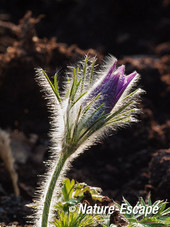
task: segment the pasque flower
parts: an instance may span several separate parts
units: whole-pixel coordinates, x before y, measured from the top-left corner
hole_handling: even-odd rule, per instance
[[[57,79],[57,75],[54,76],[54,85],[51,81],[43,69],[38,69],[36,78],[43,90],[48,101],[48,106],[51,112],[51,145],[52,157],[47,163],[49,170],[41,187],[41,190],[38,201],[35,207],[37,208],[35,225],[43,227],[50,226],[53,216],[53,206],[56,202],[55,197],[56,193],[60,190],[59,185],[66,171],[70,167],[70,162],[87,148],[97,141],[110,129],[114,130],[118,127],[126,125],[133,121],[136,121],[135,114],[139,111],[136,104],[139,96],[143,91],[141,89],[137,89],[131,92],[132,88],[136,86],[139,76],[136,71],[127,76],[125,74],[125,68],[123,65],[117,68],[116,67],[117,60],[113,57],[109,57],[107,64],[104,65],[102,69],[97,72],[95,64],[96,60],[97,59],[86,56],[84,60],[78,63],[77,67],[70,67],[67,76],[68,81],[65,85],[65,91],[61,96],[58,88]]]

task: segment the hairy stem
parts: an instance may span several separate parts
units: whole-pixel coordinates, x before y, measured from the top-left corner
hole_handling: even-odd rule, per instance
[[[42,216],[41,227],[47,227],[48,223],[48,219],[50,208],[50,207],[52,200],[53,193],[56,185],[56,183],[59,177],[63,167],[68,157],[68,156],[63,153],[61,153],[61,154],[52,176],[51,177],[51,178],[45,198],[43,210]]]

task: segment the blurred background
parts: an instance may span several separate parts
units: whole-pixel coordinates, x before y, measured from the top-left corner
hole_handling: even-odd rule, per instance
[[[15,163],[15,168],[18,175],[18,182],[20,193],[20,199],[15,198],[11,178],[4,161],[0,161],[0,222],[25,224],[25,216],[31,211],[23,205],[32,200],[35,188],[38,180],[37,175],[43,174],[45,170],[43,161],[49,158],[48,147],[50,143],[48,138],[49,122],[46,104],[34,79],[35,68],[39,66],[47,70],[52,79],[56,69],[60,71],[59,80],[60,89],[62,89],[62,81],[67,65],[73,64],[87,54],[98,57],[98,63],[101,63],[104,57],[111,54],[119,59],[119,64],[125,64],[127,74],[135,70],[141,74],[140,86],[147,92],[143,97],[140,106],[143,111],[138,124],[126,128],[103,140],[100,145],[94,146],[83,154],[73,163],[73,167],[68,173],[68,177],[103,189],[103,194],[121,203],[122,195],[133,204],[137,201],[138,197],[143,196],[145,199],[150,191],[153,200],[160,199],[168,199],[170,187],[170,117],[169,104],[170,96],[170,23],[170,0],[145,0],[141,1],[129,0],[47,0],[24,0],[0,0],[0,126],[10,137],[10,146]]]

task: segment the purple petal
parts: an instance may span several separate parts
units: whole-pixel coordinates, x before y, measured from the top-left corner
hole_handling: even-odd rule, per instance
[[[124,72],[125,70],[125,66],[123,65],[121,66],[115,71],[114,76],[118,76],[119,78],[118,84],[117,87],[116,93],[119,93],[120,90],[124,84],[125,78]]]
[[[109,78],[111,74],[112,76],[112,74],[116,68],[117,60],[116,58],[115,60],[107,75],[105,78],[108,76]]]
[[[112,74],[116,68],[117,60],[116,58],[115,60],[109,71],[105,77],[98,86],[94,89],[90,95],[89,99],[90,97],[90,99],[96,96],[105,88],[107,83],[109,82],[110,84],[110,79],[112,75]]]
[[[123,93],[126,88],[132,80],[137,74],[137,72],[134,72],[128,75],[129,76],[124,76],[124,84],[123,82],[122,87],[118,92],[116,96],[116,103],[120,97]]]
[[[126,77],[127,79],[127,83],[129,84],[133,78],[137,75],[137,72],[136,71],[130,74]]]

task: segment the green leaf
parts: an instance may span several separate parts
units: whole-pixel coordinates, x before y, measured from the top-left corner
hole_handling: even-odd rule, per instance
[[[94,59],[92,63],[90,75],[90,84],[92,84],[92,80],[94,71],[94,67],[96,60]]]
[[[61,99],[59,93],[57,81],[57,73],[55,73],[54,78],[54,86],[56,95],[58,99],[58,101],[59,99],[61,103]]]
[[[97,100],[100,96],[100,92],[98,95],[93,98],[91,102],[87,105],[83,111],[84,116],[85,114],[90,108],[95,101],[97,101]]]
[[[87,92],[88,91],[85,92],[78,97],[72,104],[71,108],[84,96]]]
[[[123,99],[123,101],[124,101],[135,94],[141,89],[139,88],[137,89],[133,92],[132,92]]]
[[[73,132],[72,139],[76,141],[76,139],[77,141],[76,136],[78,125],[79,119],[81,114],[82,108],[82,104],[79,109],[79,111],[77,115],[76,121],[75,122],[75,126]],[[73,140],[73,142],[74,142],[74,141]]]
[[[57,85],[57,81],[55,87],[53,85],[46,73],[42,68],[42,71],[47,80],[55,94],[60,104],[61,100],[58,89]],[[57,76],[56,73],[54,78]]]
[[[151,206],[152,204],[151,197],[149,193],[148,200],[148,205]]]
[[[112,125],[116,123],[127,122],[131,121],[130,120],[130,117],[129,116],[125,116],[125,117],[115,119],[105,123],[107,124],[105,125]]]
[[[169,214],[170,214],[170,207],[168,208],[161,213],[161,215],[164,215],[162,216]]]
[[[146,205],[142,197],[141,196],[139,200],[142,206],[146,207]]]
[[[80,135],[79,140],[79,142],[81,138],[82,139],[84,135],[88,133],[92,128],[93,130],[93,126],[94,128],[97,124],[98,123],[102,120],[108,116],[108,114],[104,114],[104,112],[102,112],[102,113],[98,119],[96,121],[92,122],[90,126],[88,126],[88,128],[83,132],[84,133]],[[88,124],[89,120],[90,121],[97,111],[98,111],[102,108],[104,104],[101,104],[91,115],[83,124],[83,126]]]
[[[84,141],[92,135],[94,131],[96,131],[101,127],[102,127],[103,124],[104,126],[104,120],[108,115],[109,114],[104,114],[104,112],[102,112],[101,116],[93,123],[89,126],[85,132],[80,136],[79,140],[80,142],[80,139],[84,139],[82,140]]]
[[[120,113],[130,105],[134,102],[132,101],[130,101],[130,102],[126,104],[120,108],[118,109],[120,110],[118,110],[112,114],[110,114],[108,118],[105,120],[109,121],[109,120],[114,118],[114,117]]]
[[[168,202],[164,202],[160,204],[160,207],[158,213],[155,215],[156,217],[161,215],[164,210],[165,210],[167,203]]]
[[[84,82],[86,73],[87,65],[87,56],[86,56],[84,64],[83,74],[81,86],[81,94],[83,92],[84,86]]]
[[[74,67],[73,74],[73,80],[70,92],[70,100],[73,101],[74,99],[75,92],[74,94],[74,92],[76,84],[76,70]]]

